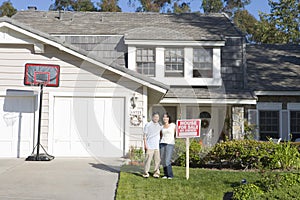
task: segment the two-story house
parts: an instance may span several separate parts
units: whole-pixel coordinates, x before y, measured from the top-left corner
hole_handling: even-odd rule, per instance
[[[37,121],[38,87],[23,85],[25,63],[48,64],[60,65],[60,85],[56,88],[45,87],[44,92],[42,122],[42,144],[53,156],[121,156],[127,153],[130,146],[142,147],[143,126],[151,117],[152,112],[168,112],[174,119],[202,118],[202,138],[205,145],[212,145],[225,137],[236,139],[243,137],[245,119],[256,125],[262,135],[257,134],[257,138],[263,139],[267,136],[288,138],[286,130],[299,132],[299,93],[295,92],[298,88],[292,86],[289,94],[293,99],[283,96],[280,92],[268,89],[269,83],[280,84],[275,82],[268,73],[275,73],[277,56],[272,56],[273,49],[246,45],[244,36],[224,14],[214,14],[208,15],[196,14],[120,13],[69,12],[19,11],[12,19],[2,18],[0,22],[0,58],[2,65],[0,69],[0,99],[4,109],[0,111],[0,127],[6,133],[0,136],[0,157],[26,157],[32,150],[36,140]],[[293,82],[299,75],[299,54],[292,55],[294,74],[285,78]],[[282,65],[276,77],[280,77],[282,73],[288,73],[289,61],[281,60],[286,66]],[[269,59],[264,61],[263,56],[268,53]],[[276,116],[278,129],[274,129]],[[283,84],[289,84],[286,79]],[[282,90],[288,89],[282,85]],[[24,106],[29,108],[24,112]]]

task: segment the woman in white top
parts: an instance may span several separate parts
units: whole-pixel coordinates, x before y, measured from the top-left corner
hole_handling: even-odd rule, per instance
[[[173,174],[171,162],[175,141],[176,126],[173,122],[172,124],[170,116],[167,112],[163,116],[163,122],[164,124],[162,128],[161,132],[160,149],[161,163],[163,166],[164,176],[161,178],[166,178],[171,179],[173,178]]]

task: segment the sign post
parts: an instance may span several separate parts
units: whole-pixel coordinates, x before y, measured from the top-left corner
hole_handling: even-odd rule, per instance
[[[189,177],[189,145],[190,147],[189,137],[187,137],[186,140],[186,178],[188,181]]]
[[[176,134],[176,138],[185,138],[186,140],[186,178],[188,181],[189,177],[189,149],[190,143],[189,138],[200,137],[201,124],[201,120],[199,119],[190,119],[188,120],[177,120],[177,127]]]

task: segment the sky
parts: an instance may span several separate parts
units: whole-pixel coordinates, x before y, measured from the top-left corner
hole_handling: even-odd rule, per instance
[[[12,2],[13,6],[19,10],[27,10],[28,5],[29,6],[35,6],[40,10],[48,10],[50,5],[55,1],[53,0],[9,0]],[[258,19],[259,17],[259,11],[267,13],[269,13],[270,8],[268,4],[268,0],[252,0],[251,4],[246,7],[247,10],[254,16]],[[136,8],[130,7],[127,5],[128,0],[119,0],[119,5],[122,9],[123,12],[134,12]],[[190,4],[192,11],[199,11],[200,9],[201,4],[201,0],[191,0],[191,4]],[[6,0],[0,0],[1,5],[4,1],[8,1]],[[93,2],[99,2],[99,0],[93,0]]]

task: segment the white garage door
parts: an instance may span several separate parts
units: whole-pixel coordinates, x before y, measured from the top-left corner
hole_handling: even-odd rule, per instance
[[[34,114],[35,106],[33,97],[23,97],[21,96],[13,97],[0,97],[0,157],[26,157],[32,153],[33,147],[34,123]]]
[[[123,156],[124,131],[124,98],[101,98],[61,97],[55,97],[54,102],[54,108],[52,152],[54,156],[69,157],[86,157],[95,156],[108,157]]]

